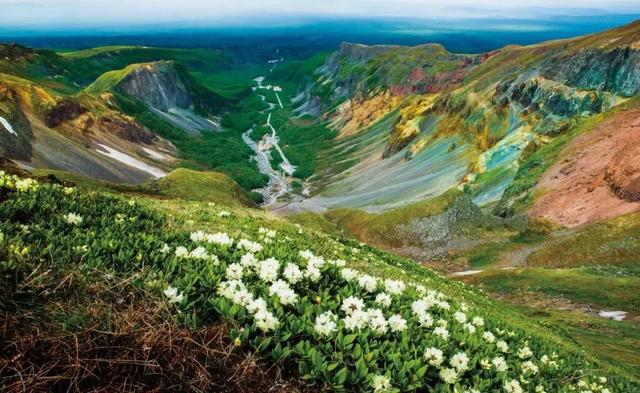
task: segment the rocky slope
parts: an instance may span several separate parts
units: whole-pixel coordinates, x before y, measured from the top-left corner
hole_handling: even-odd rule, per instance
[[[356,207],[374,211],[385,210],[438,195],[452,188],[464,188],[473,196],[474,202],[482,206],[499,205],[495,210],[504,215],[521,212],[529,208],[534,190],[531,185],[520,190],[514,182],[522,163],[535,152],[558,138],[569,134],[599,113],[606,113],[640,93],[640,22],[598,34],[523,47],[511,46],[489,53],[478,55],[451,54],[439,45],[408,47],[343,44],[317,72],[317,81],[306,87],[298,98],[299,114],[317,114],[339,132],[343,149],[329,153],[347,157],[348,168],[337,173],[329,167],[317,175],[318,183],[323,185],[319,196],[308,204],[315,207]],[[630,182],[626,165],[617,160],[621,167],[607,177],[626,184]],[[369,133],[377,148],[365,142]]]

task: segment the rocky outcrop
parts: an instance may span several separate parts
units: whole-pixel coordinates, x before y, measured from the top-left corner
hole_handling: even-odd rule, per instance
[[[631,143],[619,151],[612,159],[607,166],[605,172],[605,179],[612,191],[621,199],[631,202],[640,202],[640,146],[636,143]]]
[[[640,50],[625,47],[606,51],[591,48],[582,50],[575,54],[558,56],[545,63],[542,69],[542,73],[545,77],[559,81],[580,89],[595,90],[604,90],[627,96],[633,96],[640,93]]]
[[[121,91],[136,98],[154,108],[163,112],[168,112],[172,109],[188,109],[192,108],[193,104],[190,92],[180,78],[178,73],[172,62],[156,62],[141,65],[131,72],[119,83],[117,88]]]
[[[75,120],[76,119],[88,111],[84,106],[73,100],[69,99],[65,99],[56,104],[54,107],[49,110],[45,117],[45,124],[50,128],[55,128],[67,121]]]
[[[157,139],[155,135],[134,121],[128,121],[112,116],[104,116],[99,119],[100,126],[104,129],[109,131],[108,132],[116,135],[122,139],[136,143],[140,143],[148,145]]]

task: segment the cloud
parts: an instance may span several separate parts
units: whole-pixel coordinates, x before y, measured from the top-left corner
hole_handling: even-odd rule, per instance
[[[195,22],[212,25],[241,25],[250,21],[260,23],[261,16],[268,15],[270,22],[299,17],[349,16],[372,17],[395,17],[454,18],[499,16],[504,17],[530,17],[535,14],[547,14],[640,12],[637,0],[598,1],[594,0],[515,0],[508,2],[501,0],[323,0],[128,0],[78,0],[36,1],[0,0],[0,25],[5,27],[14,26],[118,26],[134,24]]]

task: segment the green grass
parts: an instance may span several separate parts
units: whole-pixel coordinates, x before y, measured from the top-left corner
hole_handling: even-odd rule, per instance
[[[571,269],[552,269],[529,268],[525,269],[505,270],[489,270],[473,277],[471,281],[475,283],[480,283],[495,292],[512,293],[522,290],[541,293],[553,297],[562,297],[570,300],[575,303],[587,305],[592,304],[602,308],[620,310],[640,313],[640,293],[636,290],[640,284],[640,278],[631,276],[606,276],[589,270],[577,268]]]
[[[549,267],[598,266],[612,265],[617,266],[628,266],[640,264],[640,214],[634,213],[593,224],[569,236],[547,242],[544,248],[535,252],[527,258],[527,263],[532,266]]]

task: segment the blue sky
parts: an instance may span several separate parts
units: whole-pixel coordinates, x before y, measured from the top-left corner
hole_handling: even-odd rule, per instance
[[[435,18],[531,18],[554,15],[590,15],[624,13],[640,13],[640,0],[499,0],[297,0],[82,0],[0,0],[0,26],[33,28],[41,27],[102,26],[125,26],[170,23],[187,23],[196,25],[221,26],[262,23],[269,24],[292,24],[310,17],[369,17],[373,18],[392,17]]]

